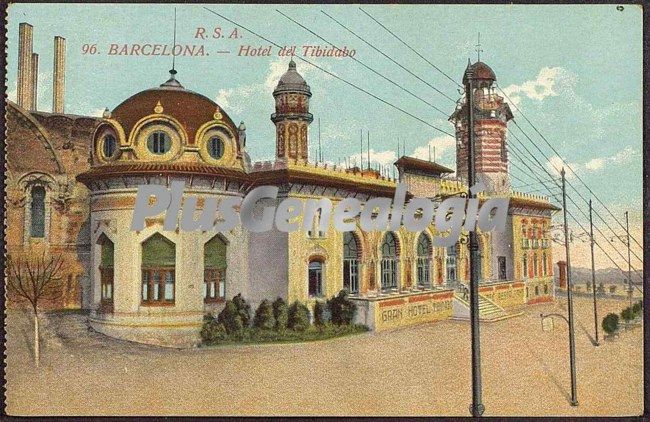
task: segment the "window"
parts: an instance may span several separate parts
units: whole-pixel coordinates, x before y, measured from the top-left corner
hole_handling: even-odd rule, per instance
[[[539,296],[539,286],[535,286],[535,296]]]
[[[323,293],[322,288],[322,281],[323,263],[318,260],[310,260],[308,267],[308,293],[310,297],[318,296],[322,296]]]
[[[225,150],[224,141],[220,138],[215,136],[211,138],[208,142],[208,151],[211,157],[215,159],[220,159],[223,155]]]
[[[504,256],[498,256],[498,274],[499,280],[506,280],[507,277],[506,272],[506,257]]]
[[[432,250],[431,243],[428,236],[422,232],[419,236],[417,246],[417,282],[419,287],[431,287],[430,275],[431,259]]]
[[[100,238],[100,246],[101,250],[100,257],[100,264],[99,268],[100,272],[101,296],[101,301],[106,304],[112,304],[113,298],[114,262],[114,243],[104,235],[102,234]]]
[[[218,234],[205,244],[204,251],[204,302],[217,302],[225,300],[226,278],[226,272],[227,262],[226,258],[227,244]]]
[[[33,186],[31,190],[31,222],[30,235],[34,238],[45,238],[45,200],[46,192],[44,186]]]
[[[528,263],[527,254],[524,253],[523,258],[522,277],[523,278],[527,278],[528,276]]]
[[[456,245],[453,245],[446,248],[446,262],[447,282],[455,282],[457,279],[457,271],[456,250]]]
[[[359,264],[358,260],[360,249],[355,235],[350,232],[344,232],[343,259],[343,287],[351,293],[359,293]]]
[[[108,134],[104,137],[103,148],[103,153],[105,157],[109,158],[113,156],[116,150],[116,139],[113,135],[109,134]]]
[[[161,131],[157,131],[149,135],[147,142],[147,146],[150,152],[154,154],[161,155],[166,153],[170,150],[171,146],[171,139],[169,135],[165,132]]]
[[[382,290],[386,290],[397,289],[397,267],[398,257],[397,240],[395,236],[392,232],[387,232],[381,247],[381,286]]]
[[[532,261],[533,259],[533,276],[536,277],[539,275],[538,268],[538,262],[537,255],[535,252],[533,255]]]
[[[545,276],[547,275],[547,265],[546,267],[547,257],[546,252],[543,252],[542,256],[542,260],[541,264],[542,268],[542,275]]]
[[[175,247],[174,243],[157,233],[145,241],[142,245],[142,304],[148,304],[161,305],[174,303],[175,295]]]

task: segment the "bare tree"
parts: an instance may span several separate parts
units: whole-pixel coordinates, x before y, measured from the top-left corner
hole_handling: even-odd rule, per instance
[[[30,255],[26,257],[8,257],[9,276],[7,278],[7,288],[18,297],[28,301],[33,311],[34,325],[34,355],[37,368],[40,360],[39,349],[39,305],[43,300],[51,301],[59,299],[63,294],[60,281],[61,280],[60,271],[63,265],[62,255],[50,256],[44,252],[40,255]]]

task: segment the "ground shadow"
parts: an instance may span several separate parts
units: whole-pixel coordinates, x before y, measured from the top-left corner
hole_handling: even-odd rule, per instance
[[[541,356],[536,353],[535,349],[530,347],[530,346],[527,342],[524,343],[526,347],[530,353],[537,361],[542,368],[544,373],[550,381],[554,384],[561,395],[565,397],[565,398],[570,405],[571,402],[571,397],[569,393],[560,382],[554,375],[551,370],[547,363],[543,360]]]

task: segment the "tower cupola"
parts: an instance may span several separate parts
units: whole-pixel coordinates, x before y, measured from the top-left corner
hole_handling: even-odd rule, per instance
[[[309,86],[297,71],[295,62],[291,60],[287,70],[282,76],[273,92],[275,100],[275,112],[271,116],[271,120],[276,126],[276,159],[285,161],[292,160],[296,162],[308,162],[308,126],[313,121],[313,117],[309,110],[309,101],[312,94]]]

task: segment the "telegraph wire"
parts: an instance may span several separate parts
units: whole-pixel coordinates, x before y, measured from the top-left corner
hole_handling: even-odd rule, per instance
[[[426,100],[389,78],[354,57],[350,56],[349,58],[360,64],[364,67],[392,84],[402,90],[444,115],[446,117],[448,117],[448,113],[442,110]],[[330,45],[335,48],[340,50],[340,48],[331,42],[327,40],[318,34],[282,12],[276,8],[276,12],[277,12],[289,20],[302,28],[326,43]]]
[[[323,10],[321,12],[357,38],[376,51],[411,75],[437,92],[454,103],[458,102],[452,98],[441,91],[434,86],[411,71],[379,49],[359,35],[346,26],[338,20]]]
[[[602,232],[595,224],[594,227],[613,249],[617,252],[624,262],[627,262],[627,260],[611,241]],[[520,144],[532,157],[547,175],[551,176],[550,174],[537,159],[513,134],[514,137]],[[530,170],[532,174],[539,178],[534,170],[524,162],[523,158],[518,154],[520,154],[519,150],[513,150],[514,155]],[[585,217],[587,217],[584,212],[575,202],[570,195],[565,195],[581,213]],[[582,229],[583,231],[588,232],[585,228],[567,208],[567,212]],[[598,245],[601,250],[608,256],[613,263],[614,261],[594,238],[594,243]],[[557,194],[556,194],[544,184],[545,187],[557,202]],[[638,270],[629,264],[631,269],[638,275]],[[623,272],[627,272],[622,269],[615,262],[615,265]],[[556,187],[560,187],[559,183],[555,182]]]
[[[540,153],[550,163],[549,158],[544,153],[528,135],[517,123],[514,119],[513,123]],[[598,210],[593,209],[594,214],[600,218],[600,219],[611,232],[616,236],[618,235],[601,215],[596,211]],[[577,193],[580,198],[588,204],[588,200],[567,180],[567,184]],[[630,247],[631,254],[635,256],[639,261],[643,262],[643,261]],[[587,219],[586,215],[578,205],[570,198],[572,202],[583,214]],[[515,135],[515,137],[521,144],[523,147],[523,142],[521,142]],[[553,165],[553,168],[557,171],[559,171],[556,166]],[[579,177],[576,173],[571,170],[576,177]],[[530,151],[526,148],[527,151],[532,155],[533,155]],[[514,136],[513,132],[511,130],[510,133]],[[544,167],[543,166],[540,162],[540,166]],[[598,228],[596,229],[600,232]]]
[[[429,127],[444,134],[454,137],[454,135],[447,131],[439,128],[431,124],[425,120],[399,107],[355,84],[331,72],[300,56],[293,56],[298,59],[318,69],[332,77],[352,87],[389,106],[411,117]],[[237,22],[232,20],[225,16],[206,7],[202,7],[207,11],[214,14],[236,26],[240,27],[261,39],[279,48],[282,48],[282,46],[255,32]]]
[[[463,89],[463,86],[461,85],[434,64],[432,63],[421,54],[404,41],[378,20],[372,16],[372,15],[361,8],[358,9],[389,33],[398,40],[410,50],[447,78],[457,86]]]
[[[561,156],[557,150],[552,145],[541,133],[522,111],[510,98],[496,82],[496,85],[499,90],[508,100],[535,131],[561,160],[567,167],[585,187],[590,193],[619,225],[624,230],[628,230],[623,225],[609,209],[581,178]],[[640,243],[631,234],[630,237],[639,247],[642,247]],[[595,214],[606,224],[605,220],[601,217],[595,209],[594,210]],[[515,125],[523,132],[523,131],[515,121]],[[588,201],[579,194],[583,200]],[[575,187],[571,186],[577,191]]]

